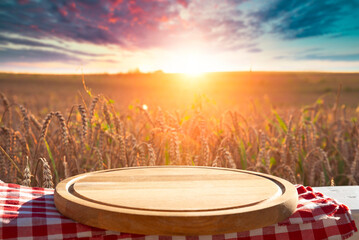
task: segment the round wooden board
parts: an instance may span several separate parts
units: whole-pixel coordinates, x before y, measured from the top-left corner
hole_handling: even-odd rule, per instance
[[[276,223],[285,219],[293,213],[297,204],[297,193],[295,187],[290,183],[280,178],[260,173],[234,169],[185,166],[158,166],[154,167],[144,167],[113,169],[83,174],[66,179],[57,185],[54,198],[57,209],[64,215],[86,225],[115,231],[151,235],[210,235],[237,232],[258,228]]]

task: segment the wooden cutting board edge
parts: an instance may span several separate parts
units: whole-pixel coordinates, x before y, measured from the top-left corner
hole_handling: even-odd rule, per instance
[[[136,169],[141,168],[152,168],[150,167],[133,167],[129,168],[125,168],[105,170],[91,173],[87,173],[71,177],[59,183],[56,188],[54,198],[55,204],[57,208],[62,214],[79,222],[91,226],[121,232],[151,235],[194,235],[221,234],[233,232],[240,232],[273,224],[284,220],[294,212],[296,208],[298,198],[296,189],[292,184],[285,180],[271,175],[243,170],[222,168],[215,168],[221,170],[234,171],[261,176],[276,182],[284,191],[283,195],[273,201],[264,208],[260,209],[266,201],[258,205],[245,208],[235,212],[232,210],[224,210],[195,213],[187,212],[180,213],[174,212],[165,212],[147,211],[128,209],[121,209],[122,212],[117,212],[118,208],[105,206],[105,208],[99,204],[86,201],[70,194],[67,190],[77,180],[91,174],[95,174],[112,171]],[[192,168],[204,168],[213,169],[212,167],[190,166],[153,166],[153,168],[185,167]],[[239,214],[245,222],[237,220]]]

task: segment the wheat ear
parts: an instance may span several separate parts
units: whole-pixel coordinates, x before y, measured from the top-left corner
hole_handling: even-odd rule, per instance
[[[53,114],[58,118],[58,119],[60,123],[62,135],[62,141],[65,148],[65,150],[68,145],[69,141],[69,139],[68,132],[65,120],[62,114],[58,111]]]
[[[28,156],[27,159],[26,166],[24,170],[23,177],[22,185],[30,187],[31,185],[31,174],[28,160]]]
[[[89,123],[88,138],[89,142],[91,141],[92,137],[92,119],[94,115],[95,108],[97,104],[97,103],[99,100],[99,96],[98,96],[94,98],[93,99],[91,103],[89,111],[89,115],[88,119]]]
[[[285,164],[283,164],[279,166],[279,170],[280,168],[286,177],[287,179],[287,180],[291,182],[292,184],[296,184],[296,180],[295,175],[291,167]]]
[[[170,153],[172,164],[175,165],[180,164],[180,151],[179,146],[180,142],[178,136],[178,135],[175,129],[171,129],[170,140]]]
[[[23,119],[22,119],[24,131],[25,133],[25,137],[28,137],[29,135],[29,128],[30,130],[29,118],[28,113],[25,107],[21,105],[18,105],[20,109]]]
[[[4,116],[7,111],[8,113],[8,127],[11,127],[12,114],[11,113],[9,100],[7,98],[3,93],[0,93],[0,97],[2,100],[5,110],[2,118],[1,121],[3,121]]]
[[[235,163],[233,158],[231,154],[228,150],[223,150],[223,156],[227,163],[230,168],[237,168],[236,163]]]
[[[210,160],[210,151],[208,141],[204,136],[204,133],[202,133],[200,138],[201,140],[201,153],[202,165],[208,166],[207,165],[209,164]]]
[[[100,148],[95,148],[95,150],[98,160],[95,166],[99,165],[100,169],[103,170],[104,163],[102,155],[99,149]]]
[[[40,141],[44,139],[46,135],[49,124],[54,114],[53,112],[49,112],[51,113],[47,114],[42,123],[40,135]]]
[[[108,109],[107,104],[105,101],[102,106],[102,111],[105,117],[105,119],[110,128],[111,128],[112,123],[111,120],[110,114]]]
[[[87,131],[87,121],[86,112],[85,108],[81,105],[78,105],[78,110],[81,116],[82,130],[80,137],[81,143],[82,154],[83,152],[84,154],[85,148],[84,142],[86,137]]]
[[[44,158],[40,158],[43,164],[43,187],[46,188],[53,188],[54,186],[51,171],[50,167],[46,159]]]

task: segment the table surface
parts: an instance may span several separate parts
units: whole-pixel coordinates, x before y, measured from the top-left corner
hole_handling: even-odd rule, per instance
[[[359,186],[336,186],[330,187],[332,186],[328,186],[326,187],[313,187],[313,189],[326,195],[330,197],[332,197],[341,202],[347,205],[350,209],[358,212],[359,215]]]
[[[316,191],[320,192],[329,197],[331,197],[344,204],[350,208],[352,216],[357,226],[359,226],[359,186],[326,186],[324,187],[314,187],[313,189]],[[355,232],[353,236],[353,239],[359,239],[359,232]]]

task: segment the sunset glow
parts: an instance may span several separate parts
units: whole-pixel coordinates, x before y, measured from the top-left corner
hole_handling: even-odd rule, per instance
[[[182,73],[186,74],[190,76],[194,76],[199,75],[205,72],[210,72],[215,70],[211,67],[211,63],[212,59],[208,56],[200,53],[196,53],[195,51],[192,53],[189,51],[183,53],[179,52],[175,54],[175,55],[168,64],[168,67],[165,66],[164,71],[171,73]]]
[[[0,71],[13,72],[66,73],[79,73],[77,69],[83,68],[86,73],[123,73],[137,69],[146,72],[162,71],[171,73],[176,72],[191,74],[219,71],[247,71],[251,69],[258,71],[359,71],[359,26],[356,19],[359,8],[358,2],[341,0],[325,1],[299,1],[275,0],[265,1],[253,0],[249,1],[183,0],[143,1],[143,0],[67,1],[28,0],[10,1],[0,1]]]

